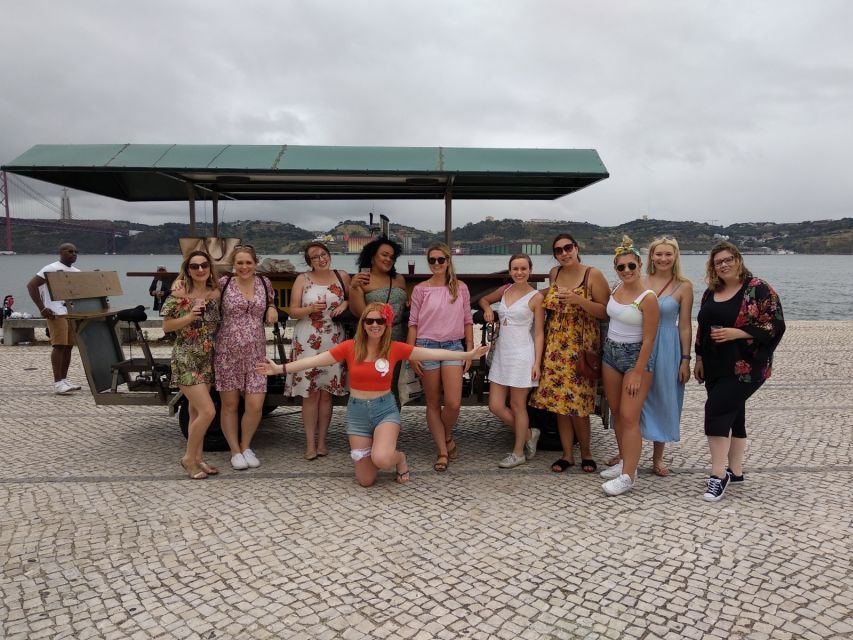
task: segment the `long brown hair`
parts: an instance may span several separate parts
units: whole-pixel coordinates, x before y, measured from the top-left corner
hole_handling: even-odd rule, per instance
[[[746,268],[741,254],[738,248],[732,243],[725,241],[721,241],[713,246],[706,264],[706,273],[705,280],[708,287],[714,291],[718,291],[724,288],[724,283],[717,274],[714,265],[715,256],[722,251],[729,251],[735,259],[737,267],[737,279],[742,283],[752,277],[752,273]]]
[[[365,360],[368,354],[367,349],[367,337],[364,327],[364,320],[370,312],[379,312],[382,317],[386,319],[385,331],[380,339],[379,352],[376,358],[387,358],[390,351],[392,322],[386,318],[385,303],[374,302],[366,305],[357,325],[354,340],[354,356],[355,360],[360,362]]]
[[[211,257],[205,250],[194,250],[185,257],[180,268],[180,279],[183,280],[185,293],[191,294],[195,283],[189,272],[189,263],[192,258],[200,256],[205,258],[208,263],[208,276],[205,285],[208,288],[215,289],[217,286],[214,277],[214,265]]]
[[[447,268],[445,272],[445,283],[451,295],[451,303],[455,302],[458,296],[458,280],[456,276],[451,254],[450,249],[445,243],[437,242],[429,246],[426,253],[427,258],[432,251],[441,251],[444,256],[447,260]]]

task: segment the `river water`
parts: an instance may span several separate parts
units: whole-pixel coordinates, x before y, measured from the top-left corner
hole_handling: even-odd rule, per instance
[[[749,269],[757,276],[769,282],[780,293],[786,318],[793,320],[853,320],[853,279],[847,279],[853,265],[853,256],[827,255],[746,255],[745,261]],[[110,270],[119,272],[124,295],[110,301],[112,307],[130,307],[142,304],[149,308],[153,299],[147,294],[151,278],[127,277],[128,272],[154,271],[159,264],[165,265],[169,271],[177,271],[181,257],[173,255],[80,255],[75,266],[83,270]],[[43,266],[58,259],[54,255],[0,255],[0,295],[13,294],[16,300],[15,310],[35,313],[35,308],[26,291],[26,283]],[[455,256],[454,263],[457,273],[488,273],[506,269],[508,256],[478,256]],[[684,255],[682,261],[685,273],[694,283],[697,304],[704,287],[703,279],[706,255]],[[611,255],[584,255],[583,262],[601,268],[608,280],[615,281]],[[424,255],[400,257],[397,268],[405,273],[408,260],[415,260],[415,273],[429,273]],[[334,255],[333,268],[354,272],[355,255]],[[545,273],[556,264],[550,255],[533,256],[535,273]],[[299,271],[306,269],[302,256],[270,256],[289,259]]]

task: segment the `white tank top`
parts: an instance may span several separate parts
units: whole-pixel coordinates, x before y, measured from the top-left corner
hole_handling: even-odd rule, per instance
[[[607,312],[610,319],[607,337],[614,342],[623,343],[636,343],[642,341],[643,333],[643,314],[639,305],[647,294],[654,294],[653,290],[645,290],[631,304],[623,304],[616,301],[614,296],[610,297],[607,307]]]

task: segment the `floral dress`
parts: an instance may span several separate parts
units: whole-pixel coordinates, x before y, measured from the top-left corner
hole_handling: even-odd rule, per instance
[[[210,384],[214,382],[214,354],[215,336],[219,322],[219,312],[218,301],[209,299],[201,319],[195,320],[178,331],[176,337],[172,353],[171,370],[172,381],[184,387],[198,384]],[[169,296],[164,302],[160,310],[161,317],[172,318],[180,318],[190,314],[198,299],[194,298]]]
[[[307,316],[298,320],[294,326],[292,344],[292,360],[308,357],[323,352],[344,341],[345,337],[341,325],[333,320],[330,313],[345,300],[344,290],[337,281],[330,285],[315,284],[311,279],[309,273],[304,273],[305,285],[302,293],[301,306],[307,306],[324,299],[327,305],[320,318]],[[343,365],[339,363],[326,367],[318,368],[292,373],[289,379],[290,396],[308,397],[312,393],[322,390],[335,395],[344,395],[348,392]]]
[[[253,297],[248,301],[238,287],[237,277],[233,277],[229,280],[227,276],[219,279],[219,285],[222,290],[222,323],[216,337],[215,361],[216,387],[218,391],[240,390],[249,393],[265,393],[267,388],[267,377],[255,371],[256,364],[264,361],[266,354],[266,335],[264,327],[264,318],[267,307],[273,303],[273,289],[269,280],[262,276],[255,276]]]
[[[545,295],[544,306],[549,312],[546,327],[546,341],[539,385],[531,395],[529,402],[531,406],[561,415],[585,417],[594,412],[597,384],[578,373],[577,366],[579,354],[584,350],[600,352],[601,345],[599,321],[577,305],[563,305],[556,299],[556,290],[552,285]],[[591,292],[581,285],[573,290],[579,296],[592,299]]]

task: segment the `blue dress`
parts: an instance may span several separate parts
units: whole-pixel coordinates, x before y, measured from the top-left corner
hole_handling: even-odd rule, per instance
[[[680,440],[680,421],[683,404],[684,385],[679,382],[678,377],[681,360],[681,351],[679,329],[677,323],[681,305],[670,295],[658,298],[660,313],[660,321],[654,348],[653,360],[655,364],[652,386],[643,406],[641,416],[641,431],[643,439],[656,442],[675,442]]]

